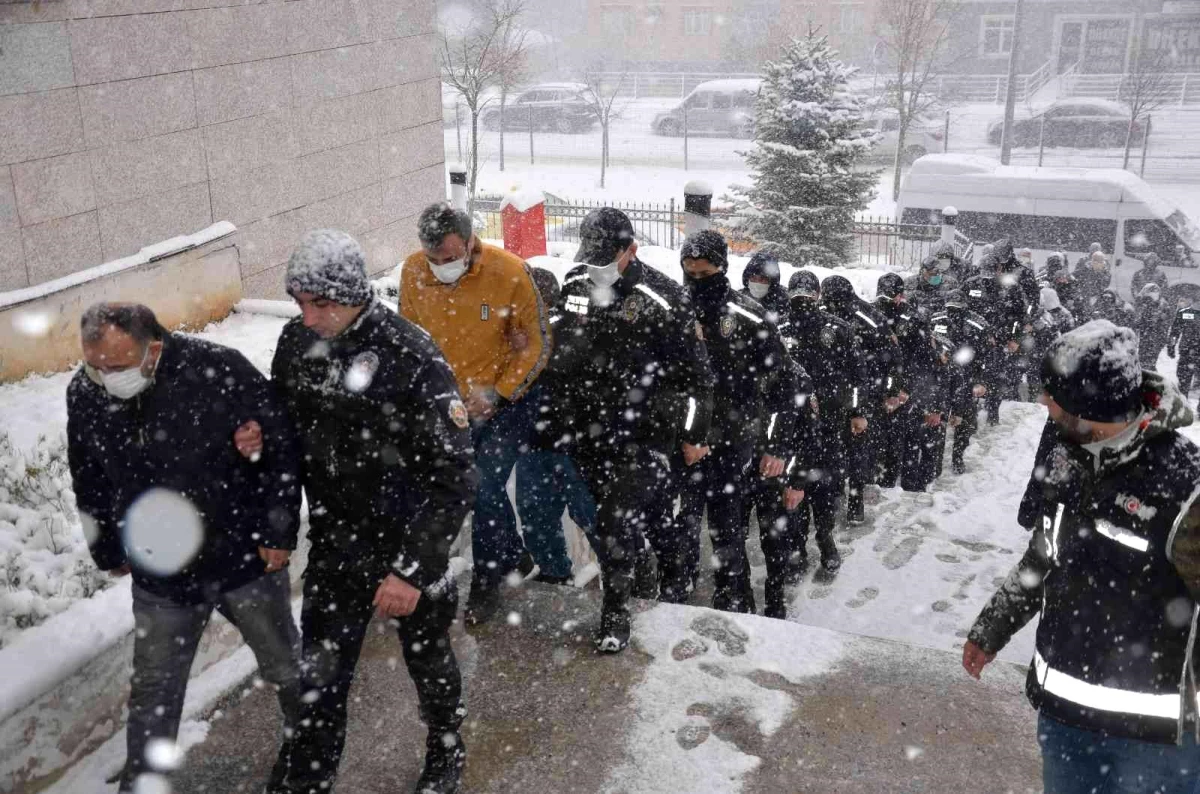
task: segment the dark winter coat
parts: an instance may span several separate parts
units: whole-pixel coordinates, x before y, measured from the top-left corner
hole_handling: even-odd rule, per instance
[[[962,288],[970,310],[984,317],[992,328],[992,332],[1000,347],[1010,341],[1019,341],[1024,334],[1024,326],[1032,323],[1034,315],[1030,315],[1030,307],[1023,291],[1012,274],[1002,274],[996,275],[982,274],[967,281]]]
[[[311,558],[385,578],[391,572],[422,590],[446,573],[449,549],[473,503],[478,483],[466,410],[459,397],[454,375],[427,333],[375,301],[351,327],[332,340],[323,340],[296,319],[284,326],[272,365],[272,380],[297,429],[303,451],[302,478],[310,510]]]
[[[781,284],[780,271],[776,262],[773,267],[769,267],[770,261],[760,256],[755,256],[748,262],[743,271],[742,278],[743,294],[762,305],[768,314],[766,318],[777,325],[787,316],[789,310],[789,298],[786,290]],[[770,281],[769,291],[762,299],[754,298],[749,292],[749,279],[754,276],[766,278]]]
[[[854,332],[854,344],[852,353],[857,361],[858,381],[853,384],[852,399],[852,409],[868,416],[883,409],[884,402],[897,381],[902,356],[898,342],[889,332],[887,320],[873,305],[856,298],[853,302],[827,307],[829,312],[850,325]]]
[[[1168,350],[1177,351],[1179,356],[1185,358],[1200,355],[1200,309],[1190,306],[1178,310],[1172,323],[1168,341]]]
[[[714,378],[712,419],[708,440],[710,444],[724,443],[737,446],[749,444],[776,457],[785,458],[791,453],[790,442],[796,418],[796,376],[775,324],[766,319],[764,308],[752,299],[727,287],[723,298],[715,311],[698,310],[697,315]],[[724,275],[714,275],[709,278],[724,279]]]
[[[249,582],[266,572],[257,547],[295,548],[300,503],[297,456],[293,432],[266,379],[236,350],[182,335],[167,334],[152,385],[131,400],[114,399],[81,368],[67,388],[69,462],[79,511],[95,521],[95,534],[88,545],[97,567],[108,570],[130,563],[135,583],[145,590],[180,603],[196,603]],[[203,541],[196,555],[177,573],[162,575],[149,570],[124,540],[126,513],[138,498],[152,489],[166,489],[187,498],[203,525]],[[246,459],[234,447],[234,432],[251,419],[263,428],[264,452],[257,464]]]
[[[976,385],[991,385],[998,365],[998,354],[993,330],[984,317],[969,310],[953,308],[949,308],[931,318],[930,325],[933,334],[942,344],[943,350],[948,353],[948,365],[958,370],[957,375],[948,379],[954,386],[946,399],[953,415],[966,416],[975,410],[972,388]]]
[[[1153,373],[1145,373],[1143,387],[1146,417],[1126,443],[1094,454],[1080,445],[1061,440],[1052,422],[1046,425],[1019,515],[1022,525],[1035,529],[1028,551],[975,621],[968,638],[986,652],[996,653],[1040,611],[1036,655],[1027,680],[1027,694],[1041,713],[1076,727],[1125,738],[1175,743],[1186,721],[1194,718],[1196,670],[1184,671],[1187,660],[1192,659],[1200,581],[1200,506],[1196,501],[1200,469],[1200,450],[1176,431],[1193,420],[1185,399],[1173,385]]]
[[[900,363],[895,381],[889,390],[890,394],[906,393],[926,413],[942,412],[946,410],[944,368],[937,359],[930,326],[904,303],[898,305],[889,300],[881,299],[876,301],[876,308],[886,319],[890,333],[898,340],[901,354]]]
[[[1134,322],[1134,329],[1139,338],[1139,348],[1145,359],[1152,355],[1156,359],[1159,352],[1166,346],[1173,317],[1170,307],[1164,300],[1144,297],[1138,299],[1135,305],[1136,318]]]
[[[569,453],[602,459],[619,454],[630,445],[644,446],[657,453],[667,454],[679,441],[700,445],[707,440],[711,418],[714,377],[689,297],[679,283],[635,258],[614,286],[611,303],[602,304],[584,264],[570,270],[565,278],[560,302],[549,315],[555,338],[555,350],[543,379],[543,396],[547,410],[543,441]]]
[[[1114,290],[1106,290],[1099,295],[1093,303],[1090,319],[1106,319],[1116,325],[1133,329],[1136,323],[1133,307],[1128,304]]]
[[[1164,293],[1168,286],[1168,279],[1165,273],[1157,267],[1151,268],[1144,266],[1133,274],[1131,285],[1131,294],[1136,297],[1141,293],[1142,288],[1148,284],[1157,284]]]
[[[1091,303],[1102,293],[1109,288],[1111,281],[1111,271],[1107,268],[1098,271],[1092,268],[1089,263],[1082,267],[1077,266],[1073,274],[1076,282],[1080,300],[1090,312]]]
[[[1090,310],[1081,297],[1078,284],[1073,277],[1064,271],[1059,271],[1056,275],[1043,281],[1041,285],[1050,287],[1055,290],[1059,297],[1062,307],[1071,313],[1072,317],[1082,319],[1090,316]]]
[[[952,276],[944,274],[942,283],[936,286],[929,283],[918,274],[905,279],[905,293],[910,306],[927,321],[933,315],[943,310],[946,293],[959,288],[960,282]]]

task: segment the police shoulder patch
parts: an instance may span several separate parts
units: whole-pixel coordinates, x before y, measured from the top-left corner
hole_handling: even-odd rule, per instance
[[[820,332],[820,338],[821,344],[825,347],[830,348],[836,346],[836,334],[833,328],[825,325]]]
[[[719,327],[720,332],[723,337],[729,337],[732,333],[735,327],[735,322],[732,316],[728,315],[725,315],[720,318]]]
[[[635,322],[639,317],[641,310],[641,302],[637,296],[631,295],[626,298],[623,307],[623,315],[626,320],[630,322]]]
[[[467,429],[469,423],[468,412],[463,402],[456,398],[450,401],[448,414],[450,419],[454,425],[461,429]]]

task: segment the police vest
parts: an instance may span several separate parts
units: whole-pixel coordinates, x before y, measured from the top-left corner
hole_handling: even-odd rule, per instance
[[[1027,696],[1040,712],[1067,724],[1120,737],[1171,743],[1180,738],[1186,716],[1196,712],[1197,704],[1184,702],[1194,691],[1197,606],[1167,555],[1171,534],[1194,495],[1197,460],[1196,449],[1172,432],[1148,440],[1135,458],[1098,479],[1090,452],[1058,444],[1047,461],[1041,526],[1047,539],[1051,567],[1043,582],[1044,599],[1033,661],[1027,679]]]

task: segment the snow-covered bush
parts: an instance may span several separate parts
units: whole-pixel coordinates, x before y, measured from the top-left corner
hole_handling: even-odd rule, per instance
[[[77,512],[67,460],[65,437],[41,438],[33,449],[27,452],[18,449],[6,434],[0,434],[0,647],[8,643],[17,631],[33,626],[64,610],[74,601],[89,597],[107,585],[107,578],[92,565]]]
[[[854,239],[852,229],[855,213],[864,209],[873,196],[878,173],[858,169],[876,138],[865,122],[858,99],[849,91],[848,80],[855,70],[838,59],[824,37],[812,30],[786,47],[779,60],[766,64],[756,104],[754,148],[745,154],[754,185],[734,187],[736,211],[748,218],[738,233],[757,241],[762,249],[798,266],[835,267],[849,263]]]

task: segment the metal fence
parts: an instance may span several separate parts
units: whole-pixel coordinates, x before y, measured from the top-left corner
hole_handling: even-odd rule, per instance
[[[613,206],[628,214],[640,244],[677,248],[684,238],[685,219],[682,205],[672,200],[667,203],[617,203],[548,201],[545,205],[547,243],[578,243],[580,223],[590,210],[603,206]],[[915,268],[941,237],[941,225],[900,223],[895,218],[861,217],[854,221],[852,231],[854,238],[851,266],[898,268]],[[748,254],[759,246],[745,231],[746,216],[717,209],[712,216],[713,226],[729,238],[731,253]],[[491,239],[504,239],[500,208],[502,196],[486,195],[475,198],[474,209],[484,237]],[[959,233],[956,243],[959,255],[969,254],[971,242]]]

